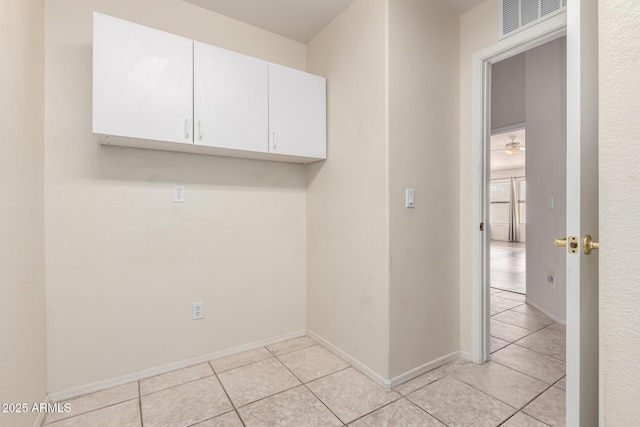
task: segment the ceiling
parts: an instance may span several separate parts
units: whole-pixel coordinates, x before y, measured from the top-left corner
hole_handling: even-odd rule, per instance
[[[350,5],[355,0],[183,0],[188,2],[232,18],[239,20],[303,43],[307,43],[330,22]],[[485,0],[440,0],[459,13],[463,13],[479,4]]]
[[[511,141],[510,136],[516,136],[515,141],[520,142],[522,146],[526,146],[525,129],[514,131],[512,131],[491,136],[491,170],[498,170],[524,168],[525,166],[525,155],[526,151],[519,151],[512,155],[505,153],[505,145]]]

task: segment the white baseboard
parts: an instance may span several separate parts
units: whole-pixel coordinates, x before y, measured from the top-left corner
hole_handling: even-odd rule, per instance
[[[471,361],[472,361],[471,354],[470,352],[465,351],[461,351],[460,353],[460,357],[466,360]]]
[[[384,378],[355,358],[342,350],[319,335],[311,330],[307,330],[307,335],[322,345],[337,356],[349,363],[356,369],[380,385],[386,390],[391,390],[392,385],[390,380]]]
[[[392,379],[386,379],[381,376],[361,362],[311,330],[307,330],[307,335],[318,342],[339,357],[352,365],[356,369],[380,385],[386,390],[390,390],[394,387],[406,382],[459,357],[464,357],[470,360],[470,354],[457,351],[444,356],[413,369]]]
[[[53,402],[57,402],[65,400],[117,386],[144,379],[209,361],[215,359],[269,345],[290,339],[305,336],[307,332],[305,329],[292,332],[224,350],[219,351],[180,361],[152,368],[106,380],[96,382],[62,391],[50,393],[48,399]]]
[[[461,357],[470,360],[470,354],[466,352],[454,352],[422,365],[392,379],[385,379],[363,363],[311,330],[297,330],[289,333],[239,346],[160,366],[102,381],[96,382],[62,391],[50,393],[46,398],[46,402],[58,402],[132,382],[141,380],[179,369],[185,368],[219,358],[235,354],[306,335],[313,339],[333,353],[350,364],[360,372],[387,390],[415,378],[456,358]],[[44,420],[44,414],[40,414],[34,427],[41,427]]]
[[[424,364],[396,377],[391,380],[391,387],[395,387],[406,382],[411,380],[448,362],[458,358],[462,355],[460,351],[456,351],[432,361]]]
[[[544,314],[556,322],[565,325],[567,321],[563,319],[559,319],[558,317],[551,313],[547,310],[539,306],[538,304],[534,303],[527,297],[525,300],[525,302]]]

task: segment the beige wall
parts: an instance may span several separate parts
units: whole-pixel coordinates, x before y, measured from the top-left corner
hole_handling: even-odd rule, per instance
[[[92,46],[92,14],[94,10],[293,67],[305,69],[305,46],[178,0],[61,0],[46,3],[46,139],[45,161],[46,243],[49,392],[58,392],[278,336],[306,328],[306,224],[305,167],[300,165],[100,146],[91,131]],[[185,184],[186,204],[172,204],[172,184]],[[205,320],[191,321],[191,308],[194,301],[204,301]]]
[[[308,253],[308,328],[367,367],[380,377],[389,379],[389,279],[387,173],[388,161],[386,103],[386,0],[357,0],[308,44],[308,71],[328,77],[328,157],[326,161],[310,165],[308,171],[307,212]]]
[[[640,381],[640,330],[640,288],[638,284],[640,251],[637,243],[640,239],[640,194],[638,190],[640,151],[628,148],[640,145],[640,111],[638,70],[640,66],[640,3],[634,0],[600,0],[599,5],[600,129],[600,241],[602,245],[600,252],[600,426],[623,426],[640,425],[640,389],[638,385]]]
[[[461,15],[460,20],[460,163],[460,228],[463,232],[460,236],[460,345],[462,351],[469,352],[471,348],[470,341],[470,316],[471,276],[470,269],[472,249],[467,243],[468,239],[465,233],[471,220],[470,214],[471,206],[471,171],[475,165],[471,165],[471,61],[473,53],[491,45],[498,41],[499,32],[497,24],[498,10],[498,1],[488,0],[473,9]]]
[[[390,250],[390,374],[392,378],[459,350],[459,303],[458,190],[459,184],[458,155],[459,16],[438,2],[418,0],[394,0],[389,2],[389,172]],[[415,188],[415,209],[405,208],[405,188]]]
[[[0,180],[3,184],[3,196],[0,201],[0,403],[26,403],[30,405],[44,401],[46,394],[46,347],[43,233],[44,215],[43,197],[44,109],[44,0],[15,1],[1,0],[0,5],[0,59],[1,63],[0,100]],[[37,414],[14,414],[0,413],[0,426],[29,426],[34,424]]]
[[[307,203],[308,231],[308,318],[309,329],[350,356],[380,379],[390,380],[459,350],[459,305],[457,232],[458,189],[458,16],[438,3],[412,0],[374,2],[361,0],[356,2],[318,35],[308,46],[308,70],[328,77],[328,161],[309,166]],[[416,208],[408,211],[405,207],[405,188],[416,189]]]

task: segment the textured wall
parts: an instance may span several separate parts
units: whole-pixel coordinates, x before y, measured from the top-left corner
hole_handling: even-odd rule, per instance
[[[459,313],[458,178],[458,129],[459,16],[439,3],[420,0],[389,0],[389,197],[390,249],[390,373],[393,378],[459,350]],[[415,209],[405,208],[405,188],[415,188]]]
[[[640,99],[640,4],[635,0],[600,0],[599,5],[600,131],[600,240],[602,247],[600,254],[600,426],[627,426],[640,425],[640,369],[640,265],[638,261],[640,254],[638,243],[640,239],[640,168]]]
[[[310,165],[308,171],[307,213],[308,217],[308,328],[366,366],[382,378],[388,378],[389,306],[388,271],[387,129],[386,108],[386,0],[357,0],[308,44],[308,71],[326,76],[328,80],[328,160]]]
[[[43,233],[44,215],[43,195],[44,111],[44,0],[18,1],[0,0],[0,180],[3,184],[3,196],[0,200],[0,403],[24,403],[31,404],[44,401],[46,394],[46,347]],[[0,413],[0,426],[32,426],[37,414],[18,414]]]

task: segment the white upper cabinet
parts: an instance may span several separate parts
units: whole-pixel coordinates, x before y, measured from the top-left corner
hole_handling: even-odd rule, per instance
[[[194,46],[194,138],[195,144],[217,147],[260,152],[268,152],[268,63],[264,61],[195,41]]]
[[[93,132],[99,134],[163,141],[193,143],[193,41],[185,38],[94,12],[93,77]]]
[[[307,163],[326,158],[326,82],[323,78],[133,23],[94,12],[93,69],[93,129],[102,144],[247,158]]]
[[[282,66],[269,63],[269,152],[274,153],[322,159],[326,159],[326,80],[321,77]]]

